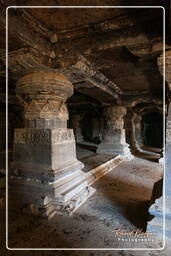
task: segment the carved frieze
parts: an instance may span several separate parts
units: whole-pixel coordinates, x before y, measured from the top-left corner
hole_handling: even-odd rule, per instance
[[[14,142],[14,144],[57,144],[61,144],[70,143],[75,141],[73,131],[72,129],[63,128],[59,128],[57,129],[15,129]]]
[[[52,119],[57,118],[65,120],[69,119],[68,118],[68,111],[66,106],[64,102],[61,102],[57,100],[56,101],[48,99],[49,100],[36,100],[38,101],[33,100],[30,102],[26,103],[26,102],[24,103],[25,119],[27,119],[29,120],[42,118],[45,119]]]
[[[52,130],[52,144],[60,144],[73,142],[75,141],[73,131],[72,129],[65,129],[59,128],[61,129]]]

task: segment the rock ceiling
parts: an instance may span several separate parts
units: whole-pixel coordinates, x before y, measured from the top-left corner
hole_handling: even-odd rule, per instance
[[[162,29],[163,23],[162,14],[163,10],[159,8],[138,9],[128,8],[121,9],[117,8],[98,8],[94,9],[88,8],[84,9],[64,8],[44,9],[40,8],[18,9],[9,9],[9,40],[9,75],[11,88],[19,76],[32,70],[43,69],[52,69],[60,70],[69,76],[74,85],[75,91],[88,97],[98,98],[101,102],[110,103],[117,99],[118,93],[126,96],[135,95],[143,93],[161,94],[162,90],[162,78],[157,66],[157,59],[162,52]],[[18,5],[18,2],[13,0],[9,1],[0,0],[1,9],[0,14],[1,25],[0,32],[1,36],[0,43],[0,67],[1,65],[0,80],[4,84],[5,44],[5,8],[10,5]],[[135,1],[121,1],[123,0],[103,1],[95,1],[97,5],[136,5]],[[48,6],[69,5],[79,5],[80,1],[73,1],[52,0],[48,1]],[[163,1],[153,1],[139,1],[138,5],[162,5]],[[30,6],[38,5],[37,1],[33,0],[21,1],[20,5],[26,5]],[[82,5],[93,4],[94,1],[82,1]],[[167,13],[169,5],[169,0],[166,4],[166,21],[168,21],[168,17]],[[41,1],[41,5],[47,5],[47,1]],[[166,48],[170,49],[171,45],[168,41]]]

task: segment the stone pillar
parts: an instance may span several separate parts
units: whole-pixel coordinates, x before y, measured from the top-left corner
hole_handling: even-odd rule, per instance
[[[35,208],[37,213],[46,213],[49,217],[56,213],[63,214],[69,214],[76,210],[94,191],[87,183],[86,176],[81,170],[84,166],[82,162],[78,161],[76,157],[76,151],[75,140],[73,130],[67,128],[68,111],[65,103],[68,97],[72,95],[73,91],[73,87],[66,77],[61,74],[53,72],[38,71],[26,75],[18,80],[16,92],[18,96],[21,100],[24,106],[25,120],[25,128],[15,129],[14,140],[14,154],[13,163],[11,167],[12,172],[11,177],[11,188],[15,189],[16,193],[22,204],[27,204],[31,209]]]
[[[147,226],[147,230],[155,232],[162,240],[163,236],[163,232],[164,233],[167,240],[171,240],[171,184],[171,150],[171,102],[168,107],[168,110],[166,120],[166,133],[165,154],[165,165],[164,180],[165,184],[163,194],[164,192],[165,196],[163,196],[156,200],[154,204],[151,205],[149,209],[149,213],[153,216],[152,220],[148,222]],[[168,81],[168,93],[170,93],[171,91],[171,77],[170,73],[171,65],[171,51],[166,51],[165,55],[166,73],[165,71],[166,79],[167,83]],[[158,66],[161,74],[163,75],[163,55],[161,55],[158,59]],[[164,217],[165,219],[165,231],[164,228]],[[164,207],[164,199],[165,201],[165,210]]]
[[[132,147],[132,120],[133,114],[132,109],[127,109],[127,113],[124,118],[124,125],[126,133],[126,141],[130,146],[130,150]]]
[[[135,152],[140,151],[141,151],[142,142],[141,125],[142,116],[138,113],[134,112],[133,114],[132,123],[132,148]]]
[[[165,191],[162,191],[166,194],[164,198],[163,196],[158,199],[150,206],[149,210],[149,214],[153,216],[154,218],[150,221],[149,221],[147,226],[147,230],[151,232],[156,232],[157,236],[163,238],[163,232],[165,232],[166,238],[171,240],[171,184],[171,157],[170,159],[171,153],[171,105],[170,103],[169,107],[166,125],[166,135],[165,156]],[[165,216],[164,213],[164,199],[165,201]],[[164,216],[165,218],[165,231],[164,228]]]
[[[80,115],[76,114],[71,116],[72,122],[72,129],[73,127],[76,142],[79,143],[83,142],[84,139],[83,138],[81,131],[80,122],[81,118]]]
[[[104,139],[102,143],[100,144],[98,148],[97,153],[110,154],[119,154],[129,159],[133,158],[132,157],[128,144],[126,143],[125,136],[124,121],[123,117],[125,116],[127,112],[125,107],[121,106],[111,106],[113,107],[108,107],[104,109],[104,114],[106,118],[107,122],[107,124],[104,135]]]

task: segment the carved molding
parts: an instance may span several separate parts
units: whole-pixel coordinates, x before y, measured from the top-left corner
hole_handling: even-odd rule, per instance
[[[62,130],[64,129],[60,129],[56,130],[52,130],[52,144],[60,144],[75,142],[74,133],[73,135],[73,131],[72,129],[68,129]]]
[[[99,82],[102,89],[102,90],[106,90],[106,87],[108,87],[108,94],[110,91],[110,94],[114,95],[121,94],[122,92],[120,88],[113,82],[107,78],[96,68],[94,64],[90,63],[86,58],[81,55],[79,58],[77,62],[74,66],[75,67],[83,72],[84,75],[88,75],[90,80],[90,78],[96,81],[96,79],[99,85]]]
[[[72,129],[63,128],[51,129],[28,129],[24,128],[26,129],[15,129],[14,140],[14,144],[48,144],[52,145],[59,144],[63,144],[68,143],[75,142],[73,131]]]
[[[68,120],[68,111],[65,103],[58,101],[53,101],[49,99],[47,100],[41,100],[37,101],[33,100],[31,102],[27,103],[26,102],[24,103],[25,119],[29,120],[36,119],[41,119],[39,118],[48,119],[54,119],[58,118],[64,120]]]

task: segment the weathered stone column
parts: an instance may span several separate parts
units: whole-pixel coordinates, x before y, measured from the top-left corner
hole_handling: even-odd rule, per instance
[[[125,107],[121,106],[111,106],[113,107],[108,107],[104,109],[104,114],[106,118],[107,122],[107,124],[104,135],[104,139],[102,143],[100,144],[98,148],[97,153],[112,154],[119,154],[129,159],[132,158],[128,144],[126,143],[125,136],[124,121],[123,117],[125,116],[127,112]]]
[[[163,232],[165,232],[166,238],[171,240],[171,184],[171,157],[170,159],[171,153],[171,103],[169,106],[166,125],[166,135],[165,156],[165,190],[162,192],[166,194],[164,198],[163,196],[158,199],[150,206],[149,211],[150,215],[155,216],[152,220],[148,222],[147,229],[148,231],[156,233],[158,237],[163,238]],[[165,218],[165,231],[164,228],[164,216]],[[164,207],[164,199],[165,201],[165,210]]]
[[[165,167],[164,178],[165,184],[164,188],[165,188],[163,192],[165,195],[156,200],[155,203],[150,206],[149,211],[150,215],[152,215],[155,217],[150,221],[148,222],[147,226],[147,230],[150,231],[155,232],[162,240],[163,236],[163,233],[165,233],[166,241],[167,243],[167,240],[171,240],[171,184],[171,131],[171,103],[169,102],[166,120],[166,133],[165,154]],[[167,80],[169,86],[168,91],[169,94],[171,91],[171,77],[170,73],[171,67],[171,51],[167,51],[165,56],[166,56],[165,62],[166,66],[166,82]],[[158,66],[161,73],[162,75],[163,73],[163,55],[161,55],[158,59]],[[165,231],[164,228],[164,217],[165,219]],[[164,207],[164,199],[165,201],[165,210]]]
[[[25,128],[15,129],[14,144],[14,156],[12,168],[14,172],[12,176],[11,186],[15,186],[16,194],[22,203],[27,205],[39,212],[40,208],[43,212],[46,208],[46,214],[51,217],[54,213],[67,214],[71,213],[77,209],[94,191],[87,183],[86,176],[81,170],[84,165],[76,157],[76,150],[73,130],[67,128],[68,111],[65,102],[73,93],[73,87],[66,77],[61,74],[45,71],[40,71],[28,74],[18,80],[17,85],[16,93],[23,103],[25,115]]]
[[[132,123],[132,147],[135,152],[140,151],[141,151],[142,142],[141,129],[141,124],[142,116],[138,113],[134,112],[133,114]]]
[[[133,112],[131,108],[129,108],[131,109],[127,108],[127,113],[124,118],[124,125],[126,133],[126,142],[130,145],[130,149],[132,149],[132,122]]]
[[[71,117],[72,121],[72,129],[73,127],[76,142],[79,143],[83,142],[84,139],[83,138],[81,131],[80,123],[81,117],[80,115],[76,114],[74,116],[74,113]]]

